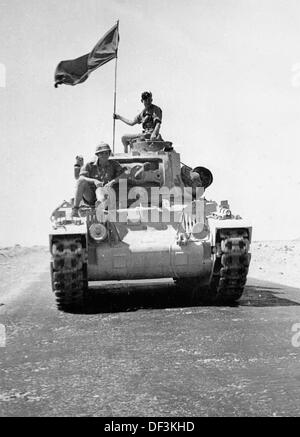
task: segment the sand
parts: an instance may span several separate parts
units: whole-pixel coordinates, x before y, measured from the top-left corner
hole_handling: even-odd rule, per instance
[[[300,289],[300,238],[299,240],[285,241],[270,241],[252,242],[251,249],[252,257],[249,272],[249,276],[254,278],[261,279],[298,288]]]
[[[8,296],[11,298],[18,294],[32,283],[37,280],[42,272],[49,269],[50,257],[48,248],[43,246],[23,247],[19,245],[16,245],[12,247],[6,247],[0,248],[0,305],[3,298]]]

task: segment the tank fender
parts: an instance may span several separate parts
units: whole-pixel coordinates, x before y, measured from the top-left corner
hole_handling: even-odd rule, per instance
[[[224,229],[244,229],[248,231],[249,237],[249,243],[251,243],[252,235],[252,226],[249,222],[249,221],[241,219],[237,220],[235,219],[229,220],[231,219],[225,220],[219,220],[211,218],[208,218],[208,223],[211,233],[211,242],[212,246],[216,246],[216,237],[219,230]]]

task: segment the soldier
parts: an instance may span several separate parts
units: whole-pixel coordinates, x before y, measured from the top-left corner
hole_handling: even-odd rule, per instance
[[[97,147],[95,153],[97,157],[94,161],[89,162],[81,168],[79,178],[76,187],[74,203],[72,214],[73,217],[79,217],[79,207],[82,199],[90,205],[94,205],[97,199],[95,193],[96,189],[100,186],[110,187],[114,184],[118,182],[119,178],[124,171],[124,170],[118,162],[109,160],[111,152],[110,146],[102,141]]]
[[[152,103],[152,93],[147,91],[142,93],[141,97],[141,101],[144,105],[143,111],[135,117],[132,121],[125,118],[118,114],[114,114],[114,118],[123,122],[130,126],[133,126],[137,124],[142,124],[143,129],[142,133],[136,134],[127,134],[122,137],[122,141],[124,148],[124,152],[128,154],[128,146],[132,140],[139,139],[162,140],[159,133],[161,125],[162,119],[162,109]]]

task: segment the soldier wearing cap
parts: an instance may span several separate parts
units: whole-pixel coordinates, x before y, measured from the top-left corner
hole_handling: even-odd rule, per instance
[[[109,187],[118,182],[119,178],[124,171],[120,164],[116,161],[108,160],[111,153],[110,145],[102,142],[96,147],[95,156],[96,154],[96,159],[85,164],[81,169],[76,188],[73,211],[73,217],[79,216],[78,212],[81,200],[84,199],[85,202],[91,205],[94,205],[96,201],[96,196],[95,192],[97,187],[102,186]]]
[[[127,134],[122,137],[122,142],[124,146],[124,152],[127,153],[129,144],[133,140],[140,139],[161,140],[161,137],[159,133],[162,121],[162,109],[152,103],[152,92],[144,91],[141,96],[141,101],[144,105],[144,108],[142,112],[136,116],[133,120],[129,120],[118,114],[114,114],[114,118],[123,122],[130,126],[133,126],[137,124],[142,124],[143,129],[142,133],[136,134]]]

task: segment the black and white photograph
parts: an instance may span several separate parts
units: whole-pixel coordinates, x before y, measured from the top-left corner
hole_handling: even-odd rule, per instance
[[[84,417],[100,419],[98,431],[132,434],[156,432],[200,432],[200,418],[249,417],[300,417],[300,2],[296,0],[45,0],[0,0],[0,148],[2,157],[0,195],[0,417]]]

